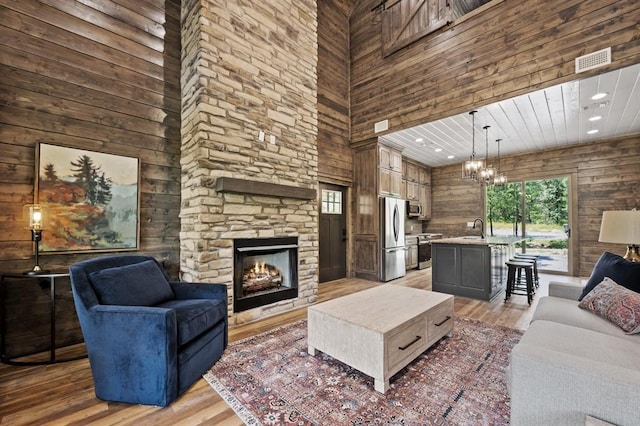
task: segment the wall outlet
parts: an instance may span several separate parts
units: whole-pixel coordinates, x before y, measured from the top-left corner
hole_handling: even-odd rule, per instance
[[[467,222],[467,227],[469,228],[473,228],[474,224],[474,222]]]
[[[274,135],[270,135],[270,142],[271,144],[275,144],[276,142],[276,136]]]
[[[259,133],[258,138],[260,142],[264,142],[265,138],[265,134],[264,131],[260,130]]]

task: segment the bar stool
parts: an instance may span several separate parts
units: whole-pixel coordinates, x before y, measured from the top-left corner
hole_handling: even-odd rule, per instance
[[[519,253],[516,253],[514,256],[515,259],[520,260],[525,259],[533,261],[533,267],[534,283],[536,288],[540,287],[539,286],[539,279],[537,262],[539,255]]]
[[[531,263],[533,267],[533,291],[535,294],[536,288],[537,290],[538,284],[536,279],[537,273],[537,263],[536,259],[526,257],[522,257],[516,254],[513,258],[509,259],[514,261]],[[517,273],[516,282],[523,285],[526,283],[526,278],[522,274],[522,270],[518,270]]]
[[[530,261],[511,259],[505,263],[508,267],[506,288],[505,295],[505,303],[513,294],[520,295],[526,295],[528,304],[531,305],[534,292],[533,263]],[[521,275],[523,270],[525,274],[525,281],[524,286],[516,279],[517,275]]]

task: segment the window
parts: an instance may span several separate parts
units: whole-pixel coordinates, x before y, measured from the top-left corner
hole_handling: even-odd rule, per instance
[[[451,2],[452,14],[452,20],[456,20],[489,2],[491,0],[455,0]]]
[[[326,214],[342,214],[342,192],[332,190],[322,189],[321,202],[321,213]]]

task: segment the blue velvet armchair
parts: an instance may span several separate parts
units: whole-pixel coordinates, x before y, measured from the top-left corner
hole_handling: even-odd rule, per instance
[[[172,282],[160,264],[152,257],[136,255],[93,258],[70,266],[71,285],[76,309],[88,354],[97,397],[103,400],[161,406],[166,406],[183,393],[212,365],[220,358],[228,343],[227,285]]]

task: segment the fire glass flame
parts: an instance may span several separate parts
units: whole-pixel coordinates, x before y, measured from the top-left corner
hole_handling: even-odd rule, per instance
[[[279,288],[283,283],[283,275],[281,270],[275,266],[268,264],[264,261],[256,260],[254,266],[244,269],[242,279],[243,296],[246,296],[250,294]]]

